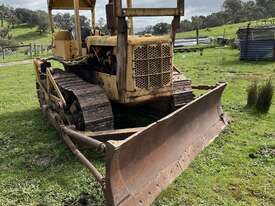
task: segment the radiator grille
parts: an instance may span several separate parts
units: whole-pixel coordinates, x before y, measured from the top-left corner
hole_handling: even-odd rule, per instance
[[[172,47],[170,43],[161,43],[159,44],[141,45],[134,47],[134,53],[133,64],[135,84],[137,88],[144,89],[152,89],[161,88],[170,84],[171,84],[172,72]]]

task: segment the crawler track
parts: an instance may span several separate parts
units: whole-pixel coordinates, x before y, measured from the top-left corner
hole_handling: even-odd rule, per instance
[[[113,116],[111,104],[102,88],[96,85],[94,85],[85,81],[76,75],[72,73],[66,72],[60,70],[56,70],[53,75],[55,80],[61,91],[64,95],[67,105],[66,112],[70,114],[71,123],[75,124],[78,129],[83,130],[98,131],[111,130],[114,126],[113,120]]]
[[[178,73],[174,73],[173,76],[173,93],[174,105],[176,108],[179,107],[183,106],[190,102],[194,100],[194,95],[192,89],[192,83],[191,81],[186,79],[182,74]]]

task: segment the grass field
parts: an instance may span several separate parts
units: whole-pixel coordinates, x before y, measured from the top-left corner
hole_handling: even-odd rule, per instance
[[[38,32],[36,27],[31,27],[27,25],[18,25],[20,26],[15,26],[15,28],[11,30],[10,34],[11,34],[13,38],[12,38],[17,44],[18,45],[27,45],[31,43],[33,45],[35,44],[40,45],[44,45],[44,49],[46,45],[51,45],[51,35],[49,32],[44,34],[41,34]],[[6,55],[4,60],[1,55],[0,58],[0,63],[4,63],[8,62],[19,61],[30,59],[32,59],[33,58],[29,56],[31,55],[25,55],[25,50],[28,50],[28,47],[24,47],[26,48],[22,48],[18,49],[15,55],[14,54],[10,55]],[[45,51],[42,55],[43,56],[48,56],[52,54],[50,53]]]
[[[42,34],[41,34],[38,32],[36,27],[31,27],[27,25],[23,25],[19,26],[16,26],[11,32],[12,35],[14,40],[20,44],[20,43],[27,44],[31,43],[34,44],[34,43],[39,44],[51,44],[51,36],[50,32],[49,32]]]
[[[248,25],[246,21],[245,23],[233,24],[226,25],[217,27],[215,27],[204,29],[199,30],[199,35],[202,36],[223,36],[225,33],[225,38],[234,38],[236,37],[236,33],[240,27]],[[177,37],[195,37],[196,35],[196,30],[192,31],[180,33],[177,34]]]
[[[230,127],[217,138],[192,164],[155,202],[154,206],[224,205],[228,206],[243,205],[257,205],[271,206],[275,203],[275,106],[273,105],[269,114],[265,115],[259,115],[245,108],[246,100],[246,89],[249,84],[256,80],[260,81],[275,77],[275,63],[269,62],[239,62],[238,57],[238,51],[227,49],[206,49],[202,58],[196,53],[186,55],[176,54],[175,63],[189,77],[193,79],[194,84],[208,83],[213,84],[221,80],[226,80],[229,84],[223,99],[224,110],[235,120]],[[103,205],[103,196],[98,185],[88,172],[76,159],[57,137],[55,130],[50,126],[40,112],[36,97],[35,84],[35,78],[32,65],[0,68],[0,184],[0,206],[25,205],[86,205],[93,205],[98,206]],[[98,167],[103,168],[102,158],[94,153],[89,153]]]
[[[241,22],[243,23],[232,24],[228,24],[221,26],[203,29],[199,30],[199,35],[202,36],[225,36],[225,38],[236,38],[236,33],[240,27],[247,27],[247,26],[249,22]],[[177,34],[177,37],[195,37],[196,35],[196,30],[192,31],[180,33]],[[263,20],[254,21],[250,22],[252,28],[254,25],[258,25],[262,24],[267,23],[275,19],[261,19]]]
[[[12,29],[11,33],[13,38],[17,43],[18,44],[37,44],[50,45],[52,40],[51,41],[51,36],[50,32],[45,33],[41,35],[38,31],[37,33],[37,28],[35,27],[31,27],[27,25],[19,25]],[[230,24],[218,27],[209,28],[205,29],[201,29],[199,33],[200,36],[221,36],[225,35],[225,38],[234,38],[236,37],[236,33],[239,28],[245,26],[247,26],[248,22],[243,22],[245,23],[234,24]],[[0,56],[0,63],[4,63],[8,62],[25,60],[27,59],[31,59],[31,57],[27,55],[22,54],[24,53],[16,52],[19,54],[15,55],[12,55],[8,56],[3,60]],[[178,32],[177,37],[195,37],[196,35],[196,31],[190,31],[188,32],[179,33]],[[252,22],[253,25],[257,22]]]
[[[14,55],[9,55],[5,56],[4,60],[1,56],[0,59],[0,63],[7,63],[11,62],[20,61],[31,59],[31,57],[22,53],[16,53],[15,55],[13,54]]]
[[[21,50],[20,52],[20,50],[15,53],[17,54],[9,55],[5,56],[5,58],[0,57],[0,63],[7,63],[21,61],[25,60],[29,60],[33,59],[37,57],[48,57],[52,55],[52,54],[51,50],[47,51],[43,51],[43,53],[40,53],[35,56],[34,54],[32,57],[29,55],[25,55],[23,51]]]

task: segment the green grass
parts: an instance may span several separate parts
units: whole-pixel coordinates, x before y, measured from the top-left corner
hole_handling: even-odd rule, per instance
[[[235,50],[225,49],[210,49],[205,51],[204,56],[200,59],[199,54],[177,55],[175,60],[177,65],[192,79],[194,84],[206,83],[213,84],[220,80],[224,80],[228,82],[228,87],[224,94],[223,103],[225,111],[230,114],[234,121],[228,129],[194,161],[190,168],[182,175],[160,197],[154,204],[160,206],[179,205],[274,205],[275,199],[275,189],[274,191],[275,179],[275,113],[274,100],[270,113],[267,115],[260,116],[245,108],[246,104],[246,88],[255,80],[259,81],[271,78],[275,79],[275,63],[269,62],[239,62],[239,52]],[[253,157],[265,148],[268,150],[273,150],[273,155],[265,155]]]
[[[16,26],[11,32],[13,39],[20,44],[30,44],[28,43],[37,44],[50,45],[51,43],[51,35],[49,32],[42,34],[41,34],[38,32],[36,27],[31,27],[27,25],[23,25],[19,26]]]
[[[0,206],[15,205],[36,205],[40,204],[53,205],[62,205],[66,202],[73,200],[82,193],[92,193],[96,202],[102,202],[98,200],[102,196],[99,187],[89,173],[80,164],[66,147],[61,142],[57,137],[55,130],[49,126],[39,109],[36,98],[35,83],[35,78],[32,65],[26,65],[0,69],[0,140],[1,144],[0,155]],[[99,160],[95,160],[96,165],[103,166]]]
[[[245,27],[247,26],[249,22],[241,22],[243,23],[231,24],[224,25],[222,26],[209,28],[203,29],[200,30],[199,33],[200,36],[223,36],[225,33],[225,38],[236,38],[236,33],[240,27]],[[196,30],[192,31],[180,33],[177,34],[177,37],[195,37],[196,35]],[[260,24],[269,20],[264,20],[253,21],[251,22],[251,26],[258,24]],[[268,19],[271,20],[273,19]]]
[[[41,54],[37,54],[37,55],[32,57],[28,55],[25,55],[23,52],[17,51],[16,54],[10,55],[5,56],[4,60],[1,55],[0,58],[0,64],[3,63],[18,62],[16,61],[30,60],[34,59],[36,57],[48,57],[52,55],[51,51],[47,52],[48,51],[43,51],[43,53]]]
[[[51,34],[49,31],[43,34],[41,34],[37,31],[37,27],[36,26],[24,25],[17,25],[13,27],[15,28],[11,28],[10,34],[12,35],[12,39],[16,41],[19,44],[28,44],[30,43],[35,44],[39,44],[50,45],[51,43]],[[4,27],[8,27],[8,24],[5,20],[4,23]]]
[[[228,206],[243,205],[274,205],[275,199],[275,158],[274,154],[275,144],[275,106],[273,105],[269,114],[261,116],[257,115],[250,111],[245,109],[246,101],[246,88],[254,80],[262,80],[275,77],[275,63],[269,62],[239,62],[238,51],[227,49],[206,49],[202,58],[197,53],[189,54],[176,54],[175,63],[188,77],[192,78],[194,84],[214,84],[221,80],[226,80],[229,84],[223,99],[224,110],[235,120],[222,135],[203,152],[199,156],[185,172],[165,191],[161,195],[153,205],[158,206],[209,205],[224,205]],[[0,205],[6,206],[13,205],[62,205],[66,203],[73,205],[86,193],[89,197],[92,205],[98,206],[103,205],[103,196],[93,177],[88,172],[76,159],[65,145],[59,140],[56,132],[48,123],[41,113],[37,101],[35,87],[35,78],[32,65],[0,68],[0,172]],[[103,171],[103,159],[93,153],[89,155],[95,164]],[[273,148],[273,156],[269,151]]]
[[[37,33],[37,28],[35,27],[31,27],[28,25],[19,25],[14,28],[11,32],[13,39],[14,40],[19,44],[37,44],[50,45],[52,40],[51,41],[51,36],[50,32],[41,35],[38,31]],[[245,26],[249,23],[248,22],[244,22],[244,23],[235,24],[231,24],[218,27],[216,27],[205,29],[200,30],[200,36],[223,36],[225,31],[225,37],[228,38],[234,38],[236,37],[236,33],[240,26],[241,27]],[[31,59],[31,57],[23,54],[18,54],[20,55],[12,56],[7,56],[5,60],[4,61],[1,57],[0,59],[0,63],[1,63]],[[176,37],[192,37],[196,36],[196,31],[191,31],[189,32],[178,33]],[[6,27],[7,26],[7,22],[4,22]],[[251,23],[253,24],[257,23],[255,21]]]
[[[31,59],[31,57],[27,55],[23,54],[19,53],[21,54],[11,55],[9,55],[5,56],[4,60],[1,55],[0,59],[0,63],[7,63],[11,62],[20,61]]]
[[[26,45],[30,44],[34,45],[34,44],[46,46],[51,44],[51,35],[49,32],[42,34],[38,33],[36,27],[31,27],[27,25],[18,25],[20,26],[16,26],[12,29],[11,30],[10,34],[12,35],[12,40],[14,40],[17,44],[18,45]],[[28,49],[26,46],[25,48],[21,48],[17,50],[17,54],[15,55],[6,55],[4,60],[1,55],[0,57],[0,63],[4,63],[25,60],[34,58],[24,54],[24,50]],[[51,53],[44,52],[41,56],[47,56],[51,55]]]
[[[228,38],[234,38],[236,37],[236,33],[239,28],[239,27],[248,25],[246,24],[248,23],[241,23],[237,24],[233,24],[225,25],[217,27],[215,27],[204,29],[199,30],[199,35],[202,36],[223,36],[225,32],[225,37]],[[196,31],[190,31],[188,32],[179,33],[178,32],[177,37],[195,37],[196,35]]]

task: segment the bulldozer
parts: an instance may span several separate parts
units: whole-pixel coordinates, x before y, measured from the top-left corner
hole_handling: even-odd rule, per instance
[[[87,168],[102,187],[105,197],[106,206],[123,206],[150,205],[189,165],[203,149],[215,139],[229,123],[228,119],[222,110],[221,101],[222,95],[227,84],[222,81],[212,86],[204,85],[194,86],[191,81],[173,64],[173,50],[177,30],[180,24],[180,19],[184,14],[184,0],[176,0],[176,8],[135,8],[132,0],[109,0],[106,6],[107,32],[102,32],[97,28],[95,10],[96,0],[48,0],[48,7],[50,27],[52,32],[52,44],[53,56],[48,58],[36,58],[34,62],[36,78],[37,93],[41,109],[47,115],[48,119],[74,154]],[[151,17],[153,16],[172,16],[171,34],[162,36],[155,36],[150,34],[134,35],[133,22],[135,17]],[[74,10],[74,28],[65,30],[56,29],[53,18],[53,10]],[[81,151],[88,149],[104,154],[104,160],[106,171],[104,176]],[[91,11],[91,26],[88,30],[81,26],[80,15],[81,10]],[[195,90],[201,91],[199,96],[194,96]]]

